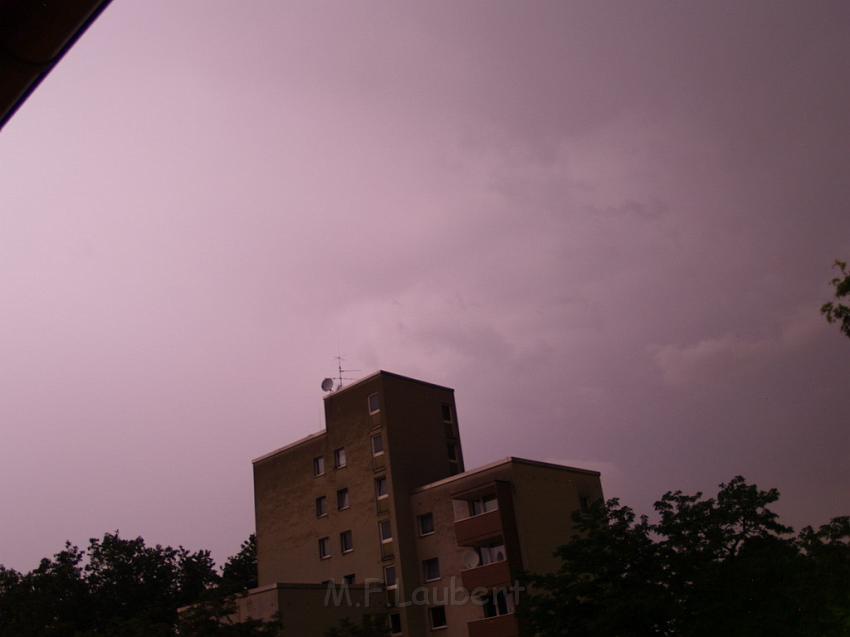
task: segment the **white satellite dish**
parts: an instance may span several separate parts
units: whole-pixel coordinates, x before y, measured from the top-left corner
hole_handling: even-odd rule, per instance
[[[480,558],[478,554],[475,550],[471,549],[464,549],[462,556],[462,562],[465,569],[469,569],[474,568],[480,565]]]
[[[326,378],[322,380],[321,387],[324,392],[329,392],[333,390],[334,382],[332,378]]]

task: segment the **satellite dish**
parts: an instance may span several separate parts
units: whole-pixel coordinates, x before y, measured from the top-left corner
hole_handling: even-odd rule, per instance
[[[334,382],[332,378],[326,378],[321,382],[321,387],[323,391],[328,392],[333,390]]]
[[[480,565],[480,558],[478,554],[475,550],[469,549],[464,549],[462,557],[462,562],[465,569],[469,569],[474,568]]]

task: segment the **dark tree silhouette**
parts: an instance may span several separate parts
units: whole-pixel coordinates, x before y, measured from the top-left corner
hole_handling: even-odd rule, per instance
[[[769,507],[780,497],[775,489],[764,491],[738,477],[723,485],[714,499],[668,491],[655,505],[657,521],[652,523],[615,499],[596,503],[589,512],[576,514],[577,535],[557,552],[563,563],[557,573],[528,577],[529,590],[518,610],[528,620],[532,633],[541,637],[563,636],[626,637],[653,636],[702,637],[716,636],[835,637],[850,635],[850,517],[838,518],[817,530],[807,526],[796,538]]]
[[[846,262],[836,260],[834,266],[839,271],[840,275],[832,279],[831,283],[835,289],[835,301],[830,301],[821,306],[821,312],[829,323],[838,323],[842,332],[850,338],[850,307],[839,302],[843,299],[850,297],[850,272]]]
[[[191,552],[181,547],[148,546],[142,538],[124,539],[117,532],[105,534],[102,539],[91,539],[85,551],[69,544],[51,559],[44,558],[37,568],[25,574],[0,566],[0,635],[24,637],[164,637],[206,635],[270,637],[279,633],[279,622],[249,622],[237,625],[227,620],[233,612],[232,594],[246,589],[256,582],[255,546],[252,538],[245,542],[238,554],[228,559],[220,576],[208,551]],[[177,609],[191,607],[190,612],[180,615]]]

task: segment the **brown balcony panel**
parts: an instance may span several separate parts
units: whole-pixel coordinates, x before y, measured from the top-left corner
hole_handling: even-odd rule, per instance
[[[463,546],[468,546],[482,540],[502,534],[502,527],[500,514],[500,510],[495,510],[480,515],[459,520],[455,522],[455,532],[458,545]]]
[[[461,575],[463,585],[466,589],[471,590],[480,587],[490,588],[511,583],[511,573],[508,561],[501,561],[462,571]]]
[[[518,623],[514,614],[495,617],[468,622],[468,633],[469,637],[518,637],[519,633]]]

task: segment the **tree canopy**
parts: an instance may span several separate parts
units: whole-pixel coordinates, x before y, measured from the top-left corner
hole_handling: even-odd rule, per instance
[[[662,636],[692,637],[727,636],[847,637],[850,633],[850,517],[837,518],[817,529],[808,526],[795,536],[769,507],[780,498],[776,489],[764,491],[738,477],[721,486],[715,498],[668,491],[655,505],[654,522],[614,499],[596,503],[588,512],[575,514],[577,536],[556,551],[562,563],[557,573],[529,576],[530,591],[519,607],[535,635],[542,637],[566,636],[623,637]]]
[[[832,279],[831,284],[835,289],[835,301],[830,301],[821,306],[821,312],[829,323],[838,323],[841,331],[850,338],[850,306],[844,305],[840,300],[850,297],[850,271],[846,262],[837,259],[834,266],[839,272],[839,276]]]
[[[69,544],[51,558],[44,558],[33,571],[22,573],[0,566],[0,634],[18,637],[162,637],[201,635],[246,636],[274,635],[277,627],[255,622],[232,628],[225,620],[232,610],[231,595],[256,585],[256,551],[253,535],[244,543],[240,552],[228,559],[220,574],[207,550],[192,552],[182,547],[148,546],[142,538],[126,539],[115,533],[106,533],[101,539],[91,539],[85,550]],[[177,609],[197,605],[181,617]]]

